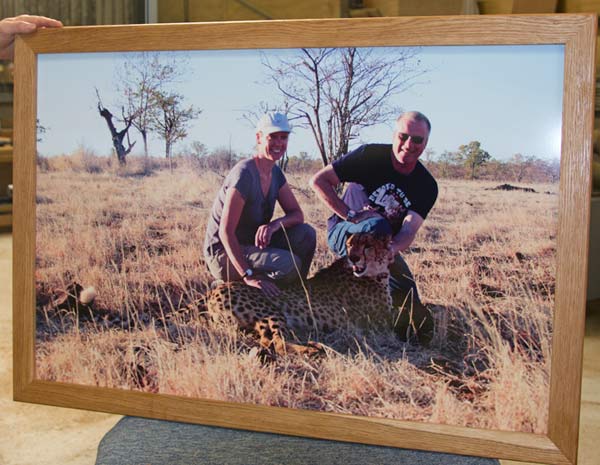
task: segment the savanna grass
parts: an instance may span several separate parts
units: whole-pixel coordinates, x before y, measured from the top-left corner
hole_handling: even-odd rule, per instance
[[[238,332],[230,320],[212,322],[205,320],[200,303],[211,282],[201,252],[207,214],[225,173],[195,169],[180,159],[173,167],[136,159],[126,171],[84,152],[79,158],[50,160],[38,174],[36,279],[38,303],[37,375],[40,379],[204,398],[486,428],[541,433],[546,431],[554,291],[557,202],[556,185],[533,185],[537,193],[493,191],[494,183],[440,180],[440,197],[410,250],[404,255],[416,277],[422,299],[433,309],[437,331],[428,347],[401,343],[391,335],[337,334],[325,356],[318,359],[284,356],[271,363],[262,363],[252,336]],[[305,212],[305,219],[318,230],[318,246],[311,272],[329,264],[334,258],[327,248],[325,230],[328,213],[308,187],[308,175],[288,174],[288,180]],[[56,289],[64,289],[74,281],[98,291],[92,312],[82,316],[51,308]]]

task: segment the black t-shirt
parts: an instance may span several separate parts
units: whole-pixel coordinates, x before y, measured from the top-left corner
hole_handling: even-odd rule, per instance
[[[399,231],[408,210],[412,210],[425,219],[436,201],[438,193],[438,187],[436,181],[426,168],[419,161],[411,173],[407,175],[401,174],[394,169],[392,163],[392,144],[368,144],[362,146],[333,162],[332,166],[341,182],[353,182],[362,185],[372,207],[388,219],[395,235]],[[328,231],[342,219],[335,214],[328,220]]]

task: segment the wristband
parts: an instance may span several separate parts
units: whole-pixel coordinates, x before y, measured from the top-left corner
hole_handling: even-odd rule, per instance
[[[253,275],[253,273],[252,269],[248,268],[248,270],[247,268],[242,276],[242,279],[244,279]]]

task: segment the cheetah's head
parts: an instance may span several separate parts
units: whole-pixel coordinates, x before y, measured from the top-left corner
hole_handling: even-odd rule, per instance
[[[394,255],[390,247],[391,236],[376,236],[371,233],[358,233],[350,236],[346,241],[348,265],[352,268],[353,274],[357,277],[375,277],[380,275],[389,273],[389,267],[394,259]]]

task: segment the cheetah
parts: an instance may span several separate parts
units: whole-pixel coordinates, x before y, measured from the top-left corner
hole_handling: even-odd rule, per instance
[[[368,233],[350,235],[347,241],[347,257],[339,259],[315,274],[302,285],[280,287],[280,294],[271,301],[261,290],[250,287],[239,281],[221,284],[207,295],[206,304],[207,314],[214,319],[232,316],[240,329],[257,334],[261,348],[274,356],[295,353],[315,355],[324,351],[324,345],[313,341],[319,339],[321,335],[349,327],[378,330],[393,328],[394,320],[392,301],[389,286],[389,267],[394,258],[390,245],[391,237],[377,237]],[[306,342],[297,343],[291,340]]]

